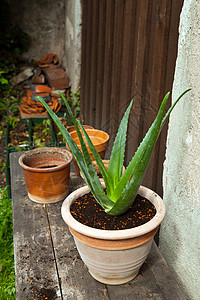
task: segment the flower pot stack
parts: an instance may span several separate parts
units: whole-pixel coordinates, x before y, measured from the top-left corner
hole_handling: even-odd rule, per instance
[[[59,101],[60,96],[57,91],[60,90],[63,92],[69,89],[69,80],[66,72],[61,66],[59,59],[57,55],[53,53],[49,53],[44,57],[34,62],[36,66],[36,70],[34,75],[32,79],[32,83],[22,100],[24,101],[20,106],[20,112],[21,118],[47,118],[48,114],[46,110],[42,104],[38,101],[37,96],[42,97],[52,110],[57,113],[61,109],[60,99]]]

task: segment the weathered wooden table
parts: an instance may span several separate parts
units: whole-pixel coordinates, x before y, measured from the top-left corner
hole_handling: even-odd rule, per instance
[[[186,299],[169,269],[154,242],[149,256],[142,268],[138,276],[132,281],[126,284],[115,286],[101,284],[92,278],[80,258],[71,235],[68,230],[67,226],[62,219],[60,212],[62,201],[58,203],[49,205],[44,205],[35,203],[28,199],[23,176],[22,171],[18,163],[18,158],[22,153],[10,153],[11,189],[13,205],[13,223],[15,264],[16,280],[16,294],[17,300],[40,299],[52,299],[106,300],[110,299],[143,300],[147,299],[166,300],[182,300]],[[71,171],[71,181],[70,192],[83,184],[83,180]]]

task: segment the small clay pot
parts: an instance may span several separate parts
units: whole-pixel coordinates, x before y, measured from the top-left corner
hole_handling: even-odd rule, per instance
[[[106,150],[108,146],[109,139],[109,135],[105,132],[97,129],[87,129],[86,127],[86,131],[94,145],[101,158],[103,159],[105,155]],[[79,149],[81,150],[81,147],[77,132],[75,131],[70,132],[70,134],[74,140]],[[73,156],[73,161],[75,172],[76,170],[77,175],[80,175],[80,170],[76,161]],[[90,155],[92,161],[94,161],[94,158],[86,142],[86,145]],[[68,148],[68,146],[66,143],[66,147]],[[84,134],[81,131],[82,135]],[[85,142],[85,138],[84,136],[84,140]]]
[[[67,196],[69,188],[70,168],[70,164],[72,160],[72,154],[67,150],[59,148],[39,148],[32,150],[28,151],[21,155],[19,159],[19,163],[22,168],[27,190],[29,198],[33,201],[40,203],[54,203],[63,200]]]

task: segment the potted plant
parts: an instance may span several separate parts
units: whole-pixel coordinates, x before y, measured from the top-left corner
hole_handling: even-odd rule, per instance
[[[186,90],[174,103],[166,113],[164,113],[169,94],[168,92],[162,102],[156,118],[147,133],[125,171],[122,172],[123,166],[128,120],[133,101],[129,105],[121,121],[111,154],[108,169],[106,169],[102,161],[83,126],[75,119],[67,102],[61,94],[74,124],[80,141],[81,151],[77,146],[73,139],[56,116],[40,97],[40,100],[61,131],[71,151],[74,156],[87,184],[88,185],[76,190],[65,199],[63,203],[61,212],[64,220],[68,225],[70,230],[74,237],[76,245],[81,257],[87,266],[93,277],[101,282],[111,284],[119,284],[127,282],[135,277],[138,273],[141,266],[145,260],[151,247],[152,240],[157,230],[165,215],[165,207],[161,198],[154,192],[144,187],[140,186],[157,139],[161,131],[166,120],[177,103],[188,90]],[[127,223],[133,216],[138,211],[133,209],[136,202],[138,195],[142,196],[143,202],[154,205],[148,211],[155,209],[155,213],[149,221],[138,226],[134,227],[117,228],[113,229],[109,228],[110,223],[115,223],[122,219]],[[107,223],[100,224],[100,228],[86,225],[93,219],[96,219],[103,211],[107,217]],[[104,182],[100,182],[87,149],[88,145],[94,157],[100,171],[103,177]],[[95,199],[94,205],[94,218],[91,211],[84,213],[91,200],[89,196],[90,191]],[[84,134],[87,146],[80,131],[79,126]],[[86,219],[83,222],[79,220],[83,215]],[[143,218],[139,211],[138,221]],[[96,209],[98,203],[101,209]],[[83,211],[79,212],[80,206]]]

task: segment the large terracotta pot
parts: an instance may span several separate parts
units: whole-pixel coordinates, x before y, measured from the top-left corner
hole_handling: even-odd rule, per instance
[[[59,148],[38,148],[33,150],[28,151],[21,155],[19,159],[19,163],[22,168],[27,190],[29,198],[33,201],[40,203],[54,203],[63,200],[67,196],[69,188],[70,166],[72,159],[72,154],[67,150]]]
[[[139,189],[138,193],[149,200],[156,208],[156,215],[148,222],[140,226],[131,229],[119,230],[104,230],[92,228],[82,224],[73,218],[70,212],[70,207],[74,200],[89,192],[89,188],[85,186],[76,190],[65,199],[62,205],[61,213],[64,220],[68,225],[71,232],[74,238],[77,248],[82,259],[88,268],[92,276],[97,280],[103,283],[116,285],[125,283],[135,278],[138,273],[140,268],[146,259],[151,247],[153,238],[157,231],[157,230],[165,215],[165,206],[163,201],[156,193],[149,189],[142,186]]]
[[[109,135],[105,132],[100,130],[94,129],[87,129],[86,127],[86,131],[93,143],[97,151],[102,159],[104,158],[106,150],[108,146],[109,139]],[[81,146],[79,140],[78,135],[76,131],[71,131],[70,134],[74,140],[80,150],[81,150]],[[73,161],[75,172],[76,170],[77,175],[80,175],[80,170],[76,161],[73,156]],[[87,146],[91,159],[94,160],[94,158],[88,146]],[[68,149],[67,143],[66,146]],[[83,136],[83,133],[82,134]],[[84,139],[85,141],[85,138]]]

